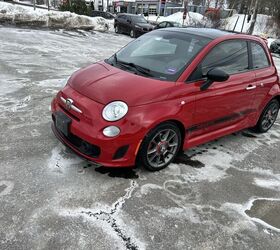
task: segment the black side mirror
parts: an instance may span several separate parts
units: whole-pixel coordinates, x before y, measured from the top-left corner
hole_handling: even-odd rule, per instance
[[[228,80],[229,76],[227,73],[219,69],[215,68],[210,70],[209,70],[207,74],[207,78],[206,82],[202,84],[200,88],[201,90],[205,90],[209,88],[212,84],[214,82],[223,82]]]

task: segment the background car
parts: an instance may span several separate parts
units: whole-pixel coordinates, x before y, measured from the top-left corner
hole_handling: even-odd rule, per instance
[[[272,53],[276,53],[280,54],[280,39],[276,39],[278,40],[273,41],[270,46],[270,49]]]
[[[115,18],[115,17],[112,13],[108,12],[98,11],[93,10],[92,12],[92,16],[94,17],[98,17],[98,16],[102,17],[106,19],[110,19],[111,20]]]
[[[130,14],[126,14],[122,13],[120,15],[119,13],[115,19],[114,26],[116,34],[117,33],[124,33],[129,34],[132,38],[137,37],[148,32],[153,30],[154,26],[148,23],[146,19],[142,16]]]
[[[169,21],[165,21],[158,23],[154,28],[154,29],[158,29],[170,27],[184,27],[183,25],[177,22]]]

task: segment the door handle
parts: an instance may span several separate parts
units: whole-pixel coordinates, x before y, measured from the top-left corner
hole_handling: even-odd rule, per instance
[[[246,87],[246,90],[252,90],[256,88],[256,86],[254,85],[248,85],[250,86]]]

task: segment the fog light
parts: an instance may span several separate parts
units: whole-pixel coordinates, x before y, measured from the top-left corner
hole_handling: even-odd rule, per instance
[[[103,134],[108,137],[112,137],[116,136],[120,133],[120,129],[118,127],[114,126],[109,126],[105,128],[104,127]]]

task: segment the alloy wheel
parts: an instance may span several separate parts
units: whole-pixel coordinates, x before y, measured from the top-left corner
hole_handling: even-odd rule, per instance
[[[266,131],[266,130],[270,129],[276,120],[277,118],[279,107],[280,106],[276,103],[272,103],[266,111],[264,115],[263,119],[261,123],[262,128]]]
[[[156,168],[160,168],[169,163],[172,161],[173,157],[176,153],[179,146],[179,139],[177,134],[174,130],[170,129],[166,129],[158,132],[149,143],[147,153],[147,158],[148,162],[152,167]]]

